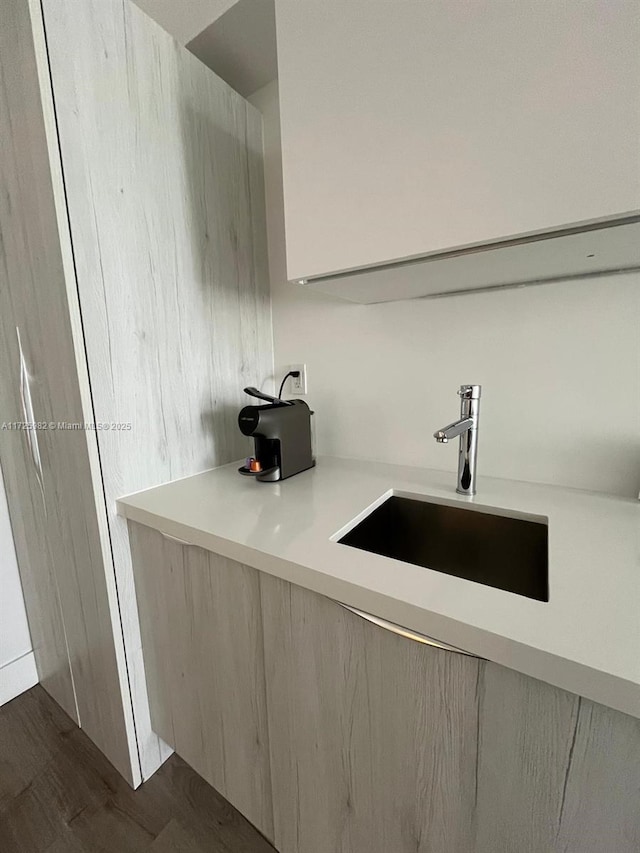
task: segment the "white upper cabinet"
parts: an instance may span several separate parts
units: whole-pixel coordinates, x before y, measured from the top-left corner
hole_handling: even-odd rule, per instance
[[[471,3],[460,0],[358,0],[276,0],[288,278],[305,279],[432,254],[440,254],[532,235],[627,218],[640,209],[640,17],[636,0],[522,0],[481,0]],[[594,262],[574,271],[572,264],[548,262],[547,254],[561,254],[545,239],[538,278],[633,266],[628,249],[612,248],[599,267],[597,230],[593,245],[580,243],[572,251]],[[492,284],[519,279],[509,263]]]

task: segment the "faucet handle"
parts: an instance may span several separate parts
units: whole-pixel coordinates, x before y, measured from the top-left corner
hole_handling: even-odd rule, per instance
[[[468,399],[479,399],[481,396],[481,385],[461,385],[459,390],[457,393],[461,398]]]

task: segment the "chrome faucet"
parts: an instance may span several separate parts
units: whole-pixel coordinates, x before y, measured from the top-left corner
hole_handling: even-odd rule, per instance
[[[461,415],[460,419],[435,432],[434,437],[438,443],[446,443],[453,438],[460,436],[457,484],[456,491],[460,494],[470,496],[476,494],[476,475],[479,411],[479,406],[481,391],[481,385],[461,385],[458,394],[461,398]]]

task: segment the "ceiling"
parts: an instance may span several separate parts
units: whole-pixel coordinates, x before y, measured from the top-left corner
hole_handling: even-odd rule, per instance
[[[242,95],[247,97],[277,77],[277,62],[274,0],[239,0],[230,9],[186,45],[190,50]]]
[[[173,36],[179,42],[184,45],[223,14],[234,4],[236,0],[132,0],[138,6]]]
[[[242,95],[247,97],[277,77],[277,62],[274,0],[171,0],[133,0],[137,5]]]

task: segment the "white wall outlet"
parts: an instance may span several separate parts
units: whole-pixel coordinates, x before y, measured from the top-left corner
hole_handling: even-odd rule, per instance
[[[299,371],[300,375],[297,377],[290,377],[291,386],[291,392],[296,395],[307,395],[307,371],[306,364],[293,364],[295,365],[289,365],[289,371]]]

